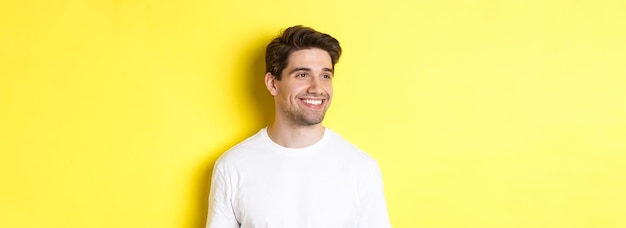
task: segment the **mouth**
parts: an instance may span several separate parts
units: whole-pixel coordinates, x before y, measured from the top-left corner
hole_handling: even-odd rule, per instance
[[[305,105],[306,106],[310,108],[317,109],[322,108],[324,103],[325,103],[326,99],[315,99],[307,98],[309,99],[302,98],[300,99]]]

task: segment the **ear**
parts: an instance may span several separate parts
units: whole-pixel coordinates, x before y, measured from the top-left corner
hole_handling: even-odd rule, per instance
[[[277,94],[277,88],[276,81],[277,83],[276,77],[269,72],[267,72],[265,76],[265,83],[266,87],[270,93],[271,95],[276,96]]]

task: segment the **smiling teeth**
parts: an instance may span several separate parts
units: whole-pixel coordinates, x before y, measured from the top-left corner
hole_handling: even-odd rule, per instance
[[[305,103],[314,105],[318,105],[322,103],[322,100],[311,100],[307,99],[302,101],[306,102]]]

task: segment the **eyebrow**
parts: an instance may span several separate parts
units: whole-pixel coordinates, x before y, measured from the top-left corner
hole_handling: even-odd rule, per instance
[[[298,67],[289,72],[289,74],[291,74],[298,71],[311,71],[311,69],[310,68],[302,67]],[[326,68],[323,68],[323,71],[327,72],[334,73],[333,69],[328,68],[324,67]]]

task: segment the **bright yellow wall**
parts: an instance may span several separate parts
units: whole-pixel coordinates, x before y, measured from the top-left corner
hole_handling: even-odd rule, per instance
[[[305,1],[203,1],[103,0],[81,1],[9,0],[0,4],[0,227],[203,227],[210,174],[214,160],[225,150],[264,126],[272,111],[270,96],[262,89],[264,45],[282,28],[301,23],[334,35],[341,41],[345,52],[337,67],[334,101],[325,124],[377,158],[383,170],[391,220],[395,227],[568,227],[626,227],[626,29],[626,2],[603,0],[555,1],[536,0],[524,1],[473,0],[465,1],[396,0],[376,1],[343,0]]]

